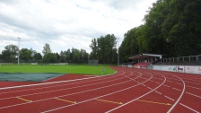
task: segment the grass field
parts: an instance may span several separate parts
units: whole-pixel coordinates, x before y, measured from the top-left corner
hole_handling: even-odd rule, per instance
[[[0,66],[0,73],[54,73],[71,74],[86,74],[101,75],[110,74],[116,72],[110,68],[108,67],[110,66],[98,66],[80,65],[67,65],[63,66],[59,65],[19,65],[21,66],[15,65],[2,65],[4,66]]]

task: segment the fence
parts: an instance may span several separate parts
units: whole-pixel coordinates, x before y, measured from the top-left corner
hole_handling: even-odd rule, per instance
[[[176,57],[166,58],[162,58],[158,64],[176,64],[191,65],[201,65],[201,55],[194,55],[190,56],[184,56]]]
[[[91,65],[98,65],[98,62],[100,61],[96,60],[88,60],[88,64]]]

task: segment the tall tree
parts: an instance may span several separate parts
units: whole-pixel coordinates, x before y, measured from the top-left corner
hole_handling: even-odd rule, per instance
[[[32,51],[26,48],[22,48],[20,52],[20,58],[25,61],[25,62],[33,60],[32,59]]]
[[[64,63],[65,61],[66,63],[66,55],[63,50],[62,52],[61,50],[60,55],[59,61]]]
[[[70,62],[71,58],[71,50],[69,48],[66,52],[65,50],[64,53],[66,57],[66,61],[69,62]]]
[[[37,61],[43,60],[42,59],[42,55],[41,54],[36,52],[33,56],[33,59]]]
[[[80,51],[80,55],[81,63],[87,63],[88,59],[88,52],[87,54],[86,50],[82,49]]]
[[[5,59],[7,63],[8,62],[12,62],[10,61],[14,62],[17,56],[18,51],[18,47],[15,45],[9,45],[4,48],[6,49],[2,51],[2,59]]]
[[[46,43],[43,48],[42,54],[43,53],[45,55],[52,52],[50,48],[50,45]]]
[[[152,53],[165,54],[166,52],[166,46],[163,45],[166,45],[166,41],[161,31],[162,31],[162,25],[164,21],[166,18],[168,10],[167,6],[167,2],[166,4],[165,0],[158,0],[157,2],[153,4],[153,6],[150,10],[150,12],[146,15],[144,19],[146,23],[145,24],[146,28],[145,29],[144,28],[145,32],[144,36],[145,34],[144,40],[146,44],[145,47],[146,52]]]
[[[44,55],[43,60],[44,63],[56,63],[57,61],[57,54],[55,53],[48,53]]]
[[[117,55],[116,42],[117,44],[116,37],[113,35],[115,34],[109,34],[105,36],[101,36],[100,38],[94,39],[93,38],[92,42],[90,46],[92,50],[92,52],[90,54],[90,59],[98,59],[100,63],[116,63],[117,61]]]
[[[80,61],[80,51],[78,49],[74,48],[71,49],[72,53],[72,62],[75,63],[79,63]]]
[[[138,54],[139,52],[139,46],[138,44],[136,32],[137,28],[134,28],[128,31],[128,32],[124,34],[124,39],[119,49],[120,53],[120,56],[122,57],[120,57],[122,61],[126,61],[128,58],[129,57],[135,54]]]
[[[92,52],[90,54],[90,59],[98,59],[98,46],[96,38],[92,39],[91,43],[92,42],[90,46],[90,47],[92,50]]]

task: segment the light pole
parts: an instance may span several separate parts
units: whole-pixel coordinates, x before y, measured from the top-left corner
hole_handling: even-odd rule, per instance
[[[18,42],[19,40],[18,45],[18,65],[19,67],[19,62],[20,58],[19,60],[20,56],[20,39],[22,38],[18,37]]]

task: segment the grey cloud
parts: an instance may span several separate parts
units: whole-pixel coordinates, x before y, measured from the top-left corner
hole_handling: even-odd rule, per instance
[[[0,3],[9,4],[13,4],[17,3],[17,0],[0,0]]]
[[[92,38],[97,38],[104,35],[109,34],[114,34],[115,36],[123,38],[124,33],[131,28],[135,27],[133,23],[137,23],[135,19],[137,19],[130,15],[136,15],[135,9],[137,3],[141,0],[90,0],[83,4],[79,0],[75,1],[61,0],[43,0],[39,1],[31,0],[23,1],[25,0],[0,0],[0,6],[2,6],[2,10],[0,10],[0,25],[5,24],[5,30],[0,32],[0,40],[5,42],[6,41],[17,41],[16,37],[18,36],[22,37],[22,47],[37,49],[42,47],[45,43],[49,43],[53,45],[51,49],[56,48],[53,50],[64,50],[61,48],[70,48],[75,47],[84,48],[90,50],[89,45]],[[6,29],[10,30],[12,35],[5,36],[9,34],[6,30]],[[24,36],[19,36],[22,34]]]
[[[45,37],[49,38],[58,36],[58,33],[52,29],[51,28],[47,28],[45,29],[41,28],[41,26],[39,25],[36,27],[33,26],[23,22],[24,21],[20,21],[14,18],[9,17],[5,15],[0,14],[0,22],[3,23],[8,24],[6,25],[14,26],[20,29],[21,31],[18,32],[24,32],[31,35],[35,35],[40,37],[47,38]]]
[[[89,1],[96,2],[103,2],[110,7],[111,7],[117,10],[122,10],[130,8],[135,8],[136,4],[143,1],[144,0],[91,0]]]

